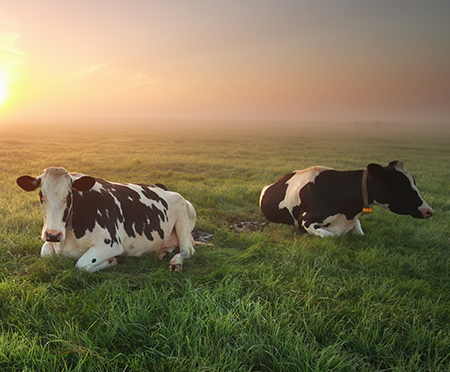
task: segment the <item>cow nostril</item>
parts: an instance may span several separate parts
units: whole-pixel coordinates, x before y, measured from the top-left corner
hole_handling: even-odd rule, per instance
[[[433,212],[431,211],[426,211],[425,214],[425,218],[429,218],[433,216]]]
[[[51,242],[60,242],[62,233],[60,232],[52,232],[48,231],[46,234],[46,241]]]

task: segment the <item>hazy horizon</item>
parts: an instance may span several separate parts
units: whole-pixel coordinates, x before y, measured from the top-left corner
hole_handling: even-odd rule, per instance
[[[417,122],[417,123],[378,121],[311,121],[289,120],[259,120],[215,119],[211,120],[195,119],[117,119],[113,120],[105,119],[88,119],[64,118],[56,120],[43,119],[39,120],[6,120],[0,121],[0,136],[9,135],[32,138],[36,137],[54,137],[71,138],[67,135],[88,136],[99,136],[106,131],[111,134],[122,135],[137,135],[154,131],[167,134],[175,138],[181,139],[194,134],[199,135],[206,134],[215,135],[235,133],[237,135],[252,134],[259,135],[263,133],[286,135],[303,135],[336,136],[344,138],[349,135],[362,135],[369,139],[371,136],[382,137],[392,134],[428,135],[432,137],[440,136],[444,141],[450,133],[450,125],[442,123]]]
[[[144,0],[131,0],[127,2],[43,0],[39,2],[28,0],[0,1],[0,124],[15,121],[41,122],[45,121],[174,120],[214,121],[223,120],[377,123],[450,123],[450,21],[450,2],[409,0],[365,2],[346,0],[333,2],[318,0],[259,0],[212,2],[205,0],[156,2]]]

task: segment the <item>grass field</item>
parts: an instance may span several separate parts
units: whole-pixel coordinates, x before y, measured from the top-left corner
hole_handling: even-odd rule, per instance
[[[386,371],[450,371],[450,196],[450,132],[389,125],[349,125],[323,126],[312,123],[216,123],[215,130],[206,124],[183,126],[165,122],[142,126],[136,124],[81,126],[74,123],[50,126],[0,124],[0,371]],[[37,192],[27,193],[16,187],[15,178],[25,174],[36,176],[48,166],[57,166],[118,182],[161,183],[183,195],[195,205],[198,217],[196,229],[214,234],[213,246],[199,246],[182,273],[166,271],[168,264],[151,255],[141,258],[127,258],[122,266],[93,274],[74,269],[74,260],[57,257],[49,259],[39,258],[42,219]],[[372,161],[384,165],[393,160],[403,160],[435,214],[431,220],[418,220],[377,209],[360,219],[366,235],[327,239],[298,234],[293,227],[271,224],[262,231],[237,233],[228,226],[234,221],[265,220],[257,207],[260,190],[284,173],[314,165],[326,165],[340,170],[361,169]]]

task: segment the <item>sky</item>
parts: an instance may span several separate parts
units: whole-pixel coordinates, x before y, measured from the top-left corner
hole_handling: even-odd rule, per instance
[[[98,119],[281,120],[356,121],[388,121],[450,123],[450,0],[233,0],[125,0],[0,0],[0,120]]]

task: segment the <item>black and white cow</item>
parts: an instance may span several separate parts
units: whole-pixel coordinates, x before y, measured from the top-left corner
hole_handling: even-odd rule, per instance
[[[192,256],[195,251],[191,233],[196,223],[196,213],[192,204],[177,193],[169,191],[162,185],[118,184],[76,173],[69,173],[63,168],[47,168],[39,177],[23,176],[17,179],[18,186],[27,191],[32,191],[40,187],[40,198],[44,219],[44,224],[41,237],[45,242],[41,249],[41,256],[63,254],[77,259],[76,267],[93,272],[117,265],[119,255],[138,256],[154,251],[159,258],[179,247],[179,253],[174,256],[170,262],[169,268],[177,271],[182,269],[183,260]]]
[[[369,164],[365,170],[345,171],[337,171],[331,168],[317,166],[283,175],[275,183],[263,188],[260,198],[260,206],[264,215],[272,222],[293,225],[303,232],[307,232],[321,237],[338,236],[350,231],[355,234],[364,234],[358,218],[363,212],[363,208],[375,205],[400,215],[409,215],[416,218],[428,218],[433,215],[433,211],[419,192],[414,179],[404,168],[403,161],[393,161],[386,167],[376,164]]]

